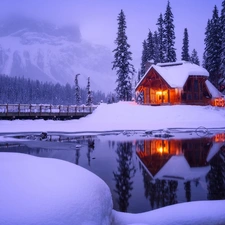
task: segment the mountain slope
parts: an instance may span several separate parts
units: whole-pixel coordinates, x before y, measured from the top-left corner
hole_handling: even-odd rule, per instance
[[[82,39],[80,32],[79,27],[75,26],[68,26],[60,27],[47,23],[20,17],[4,20],[0,26],[0,73],[12,76],[23,76],[27,78],[36,79],[44,81],[58,82],[62,84],[68,83],[73,84],[75,75],[79,73],[80,74],[79,79],[80,86],[86,86],[88,77],[90,76],[92,89],[99,90],[107,92],[112,91],[115,87],[115,76],[111,70],[112,54],[110,50],[105,47],[97,45],[94,45]]]

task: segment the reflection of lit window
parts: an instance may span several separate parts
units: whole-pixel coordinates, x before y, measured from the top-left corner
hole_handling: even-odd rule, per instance
[[[214,141],[217,142],[224,142],[225,140],[225,133],[220,133],[222,134],[216,134],[214,137]]]

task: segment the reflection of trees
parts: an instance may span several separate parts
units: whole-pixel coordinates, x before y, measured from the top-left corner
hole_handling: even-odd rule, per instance
[[[174,204],[178,203],[177,202],[177,196],[176,192],[177,192],[178,181],[170,180],[161,180],[157,179],[153,181],[144,169],[143,170],[143,175],[145,192],[145,196],[148,200],[149,199],[152,209],[157,208],[158,208]]]
[[[113,172],[114,178],[116,182],[116,186],[115,191],[118,195],[118,200],[117,200],[119,207],[120,211],[125,212],[126,212],[129,205],[129,199],[131,196],[131,192],[133,188],[132,186],[133,182],[131,179],[134,175],[136,171],[134,166],[132,162],[132,153],[133,155],[132,148],[132,143],[126,142],[128,143],[118,143],[116,152],[118,156],[117,161],[118,163],[117,172]]]
[[[88,153],[87,151],[88,164],[90,167],[91,156],[91,152],[93,152],[95,147],[95,141],[92,139],[88,139]]]
[[[80,149],[78,146],[76,149],[75,160],[75,164],[78,165],[79,163],[80,153]]]
[[[208,194],[207,198],[210,200],[216,200],[225,199],[225,145],[223,146],[222,146],[219,152],[214,156],[210,162],[210,164],[211,168],[209,172],[206,176],[206,180],[207,184]]]
[[[189,181],[185,182],[184,181],[184,186],[187,203],[188,202],[192,201],[191,200],[191,182]]]

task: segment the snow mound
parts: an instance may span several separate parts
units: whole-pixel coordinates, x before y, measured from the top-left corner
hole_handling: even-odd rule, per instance
[[[225,216],[224,212],[225,204],[225,200],[215,200],[213,201],[199,201],[186,203],[182,203],[170,206],[165,207],[155,210],[148,212],[136,214],[125,213],[113,211],[114,220],[114,224],[119,225],[155,225],[153,224],[162,225],[201,225],[225,225]]]
[[[84,169],[71,163],[54,159],[47,159],[16,153],[0,153],[0,172],[1,176],[0,181],[0,224],[9,225],[72,225],[77,224],[84,225],[88,224],[93,225],[109,225],[112,211],[112,200],[110,191],[108,187],[99,177]]]

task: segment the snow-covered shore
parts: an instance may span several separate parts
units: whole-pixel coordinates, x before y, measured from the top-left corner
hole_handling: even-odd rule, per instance
[[[75,225],[73,224],[92,225],[170,225],[178,224],[187,225],[194,225],[198,224],[211,225],[225,225],[225,216],[224,212],[225,204],[225,200],[213,201],[202,201],[177,204],[148,212],[135,214],[118,212],[112,209],[112,200],[110,191],[106,184],[100,178],[88,171],[76,165],[61,160],[53,159],[41,158],[19,153],[0,153],[0,172],[1,176],[0,181],[0,224],[9,225]]]
[[[225,108],[221,108],[209,106],[192,106],[184,105],[162,106],[150,106],[138,105],[134,102],[118,102],[120,103],[108,104],[101,104],[92,114],[78,120],[59,121],[47,120],[48,121],[40,120],[28,120],[0,121],[0,133],[14,132],[40,132],[45,131],[49,132],[53,131],[64,132],[84,132],[88,131],[93,132],[100,132],[116,130],[145,130],[173,128],[197,128],[201,126],[208,128],[225,128]]]
[[[176,224],[191,225],[201,224],[208,225],[225,225],[225,216],[224,212],[225,204],[225,200],[215,201],[203,201],[178,204],[149,212],[136,214],[118,212],[112,209],[112,201],[109,189],[105,183],[95,175],[76,165],[59,160],[51,159],[43,159],[23,154],[15,153],[0,153],[0,224],[9,225],[28,225],[32,224],[37,225],[71,225],[75,224],[92,225],[151,225],[155,224],[162,225],[172,225]],[[191,128],[195,129],[199,127],[214,128],[225,131],[225,108],[220,108],[209,106],[158,106],[160,107],[136,105],[134,102],[121,102],[113,104],[102,104],[95,110],[93,114],[78,120],[58,121],[30,120],[0,121],[0,136],[6,133],[35,132],[40,132],[44,131],[51,132],[100,132],[118,130],[122,131],[127,130],[151,130],[173,128]]]

